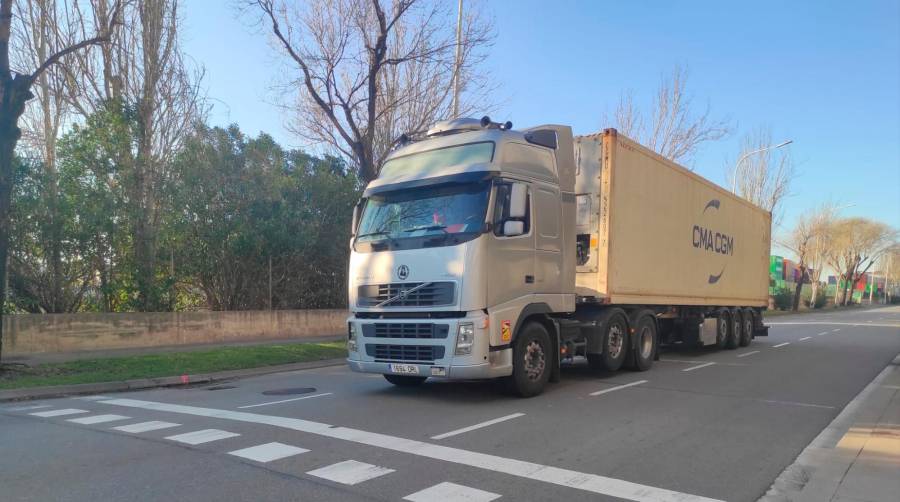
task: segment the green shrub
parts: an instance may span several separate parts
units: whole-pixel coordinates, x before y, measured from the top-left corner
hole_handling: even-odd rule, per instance
[[[779,310],[790,310],[792,306],[793,292],[791,288],[783,287],[775,290],[775,292],[773,296],[774,300],[775,308]]]

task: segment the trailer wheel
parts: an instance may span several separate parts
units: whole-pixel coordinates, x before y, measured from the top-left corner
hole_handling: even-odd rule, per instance
[[[384,378],[393,385],[401,387],[413,387],[422,384],[428,377],[421,377],[404,375],[384,374]]]
[[[652,365],[657,350],[658,338],[658,334],[655,321],[650,315],[643,315],[637,322],[633,336],[635,337],[633,351],[634,369],[638,371],[648,371]]]
[[[725,310],[720,310],[718,313],[716,328],[716,346],[718,349],[722,349],[726,347],[727,342],[731,328],[731,315],[729,311]]]
[[[587,354],[588,361],[591,368],[596,370],[615,371],[619,370],[622,366],[629,351],[628,328],[627,322],[623,314],[617,313],[612,315],[603,323],[602,328],[601,343],[602,353],[598,354]]]
[[[753,312],[749,309],[744,309],[741,311],[742,327],[739,344],[742,348],[750,345],[753,335],[754,322],[753,317]]]
[[[552,368],[552,359],[553,355],[549,334],[544,326],[536,322],[529,322],[516,337],[513,349],[513,374],[507,379],[511,391],[521,397],[531,397],[541,393],[549,379]]]

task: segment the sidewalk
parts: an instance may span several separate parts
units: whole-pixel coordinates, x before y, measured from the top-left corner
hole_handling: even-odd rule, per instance
[[[800,455],[795,462],[782,473],[760,501],[779,501],[804,502],[808,501],[875,502],[898,500],[900,492],[900,356],[898,356],[870,383]]]

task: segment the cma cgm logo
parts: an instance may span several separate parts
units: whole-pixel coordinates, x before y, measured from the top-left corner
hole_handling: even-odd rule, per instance
[[[707,226],[695,224],[692,229],[692,244],[697,249],[716,254],[730,256],[734,254],[734,237],[727,234],[717,229],[712,229]],[[708,213],[718,212],[721,202],[717,199],[712,199],[706,205],[702,213],[701,217],[705,217]],[[710,274],[708,278],[708,283],[713,284],[717,283],[723,275],[726,265],[724,264],[718,274]]]

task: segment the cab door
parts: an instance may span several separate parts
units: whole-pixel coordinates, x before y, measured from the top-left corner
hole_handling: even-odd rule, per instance
[[[534,189],[535,239],[535,272],[536,276],[535,293],[556,294],[562,292],[562,231],[560,193],[558,187],[551,184],[535,183]]]
[[[502,180],[495,185],[495,199],[492,223],[492,234],[487,241],[490,243],[487,255],[487,305],[496,306],[527,295],[533,294],[535,290],[535,234],[532,223],[533,219],[533,188],[530,183],[508,180]],[[523,215],[510,214],[510,209],[516,184],[525,189],[525,210]],[[522,233],[517,235],[507,235],[509,227],[519,227],[518,222],[522,222],[521,229]]]

